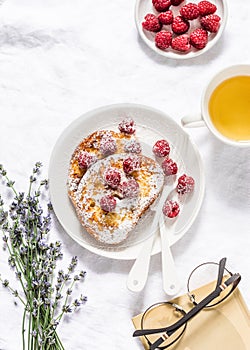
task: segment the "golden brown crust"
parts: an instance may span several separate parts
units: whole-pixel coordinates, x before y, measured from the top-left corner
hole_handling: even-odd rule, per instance
[[[128,156],[128,154],[115,154],[99,161],[93,165],[91,167],[82,178],[75,195],[75,199],[76,211],[80,221],[84,228],[99,241],[108,244],[117,244],[126,239],[129,233],[136,225],[140,218],[155,200],[158,196],[163,186],[164,176],[161,167],[152,159],[139,154],[141,164],[140,169],[135,171],[128,178],[134,178],[137,182],[139,186],[139,195],[132,198],[123,198],[118,189],[113,189],[106,185],[103,176],[104,170],[110,167],[118,169],[122,174],[122,181],[126,181],[128,177],[123,171],[123,162]],[[110,195],[116,197],[117,205],[114,211],[108,213],[102,210],[100,206],[100,202],[101,196]]]
[[[100,150],[100,142],[104,136],[108,135],[115,139],[117,145],[117,149],[115,153],[124,153],[124,146],[126,142],[132,138],[136,138],[132,135],[128,135],[110,130],[102,130],[100,131],[96,131],[91,134],[82,140],[76,148],[73,153],[70,162],[68,174],[68,194],[74,206],[76,205],[75,200],[75,193],[80,182],[86,171],[79,166],[78,160],[80,152],[88,152],[94,155],[99,159],[103,159],[104,157]]]

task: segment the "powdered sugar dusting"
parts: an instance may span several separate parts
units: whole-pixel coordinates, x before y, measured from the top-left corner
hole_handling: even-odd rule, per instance
[[[123,198],[121,193],[116,189],[112,188],[105,183],[103,176],[105,169],[113,166],[121,171],[121,182],[128,181],[128,177],[123,170],[123,162],[128,156],[128,154],[116,154],[110,156],[95,163],[86,173],[82,178],[76,193],[76,210],[81,222],[88,232],[94,235],[97,240],[107,244],[117,244],[126,239],[129,233],[136,225],[141,216],[154,201],[157,197],[162,188],[164,180],[163,172],[160,166],[150,158],[141,155],[141,168],[128,176],[135,179],[139,186],[139,195],[132,198]],[[100,208],[100,199],[107,195],[113,195],[116,199],[116,206],[113,212],[107,213]]]
[[[82,177],[87,169],[82,169],[79,164],[78,160],[81,153],[84,152],[88,152],[88,154],[98,159],[102,159],[109,155],[105,154],[101,151],[101,146],[105,140],[110,139],[114,140],[116,147],[117,148],[112,150],[116,153],[123,153],[125,146],[129,140],[136,140],[135,136],[131,135],[126,135],[110,130],[99,130],[94,132],[90,135],[83,139],[80,143],[76,148],[71,158],[68,176],[68,181],[67,183],[70,197],[74,201],[75,193],[80,182]]]

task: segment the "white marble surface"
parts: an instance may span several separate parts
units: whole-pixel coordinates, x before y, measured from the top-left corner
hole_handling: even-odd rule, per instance
[[[248,33],[249,29],[250,2],[241,0],[228,2],[229,16],[227,26],[220,42],[205,55],[189,61],[172,61],[158,56],[145,46],[138,37],[134,21],[134,0],[99,1],[87,0],[6,0],[0,8],[0,162],[8,169],[10,176],[16,180],[18,186],[23,189],[34,163],[39,160],[43,162],[46,175],[52,149],[61,132],[78,116],[91,109],[108,104],[127,102],[146,104],[164,111],[179,123],[182,116],[199,111],[201,93],[206,83],[213,74],[225,66],[238,63],[249,63],[250,42]],[[206,178],[206,191],[203,205],[195,222],[186,235],[172,249],[179,275],[183,282],[183,294],[188,274],[197,263],[226,256],[231,269],[242,274],[241,290],[249,307],[250,275],[249,271],[250,223],[250,163],[249,150],[232,148],[218,141],[204,128],[188,130],[198,146],[204,163]],[[130,319],[152,303],[168,298],[162,290],[160,254],[153,257],[148,282],[143,292],[135,294],[126,289],[126,279],[133,262],[113,260],[95,255],[77,245],[56,222],[51,235],[53,239],[60,239],[63,243],[65,262],[73,255],[79,255],[80,266],[88,272],[83,288],[88,297],[88,302],[79,313],[66,320],[59,331],[66,350],[105,349],[142,349],[139,340],[132,338],[133,327]],[[20,349],[22,308],[14,306],[12,297],[0,288],[0,350]],[[0,254],[1,274],[10,273],[5,254]]]

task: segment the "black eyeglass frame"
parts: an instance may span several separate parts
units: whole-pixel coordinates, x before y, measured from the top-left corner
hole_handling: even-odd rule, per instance
[[[181,327],[197,314],[215,299],[227,288],[232,284],[232,288],[230,291],[223,299],[218,302],[214,304],[214,306],[226,299],[230,294],[234,291],[241,279],[241,275],[238,273],[233,274],[226,269],[227,272],[229,272],[230,276],[226,281],[222,282],[224,270],[225,270],[226,258],[220,260],[219,265],[218,274],[216,286],[213,292],[208,295],[202,300],[198,303],[194,303],[195,306],[188,312],[179,320],[172,325],[167,327],[160,328],[154,329],[146,329],[136,330],[133,334],[134,337],[141,336],[146,336],[152,334],[163,333],[163,335],[150,345],[150,350],[156,349],[169,337],[173,334]],[[171,343],[167,346],[163,348],[165,348],[173,344]],[[180,338],[178,336],[174,342]],[[184,333],[182,331],[181,335]]]
[[[196,267],[190,274],[187,283],[187,291],[188,291],[187,295],[188,295],[191,302],[195,305],[199,304],[196,301],[196,297],[195,295],[191,293],[189,283],[190,285],[190,281],[194,272],[201,267],[206,265],[213,264],[219,266],[221,262],[221,270],[218,270],[218,275],[216,287],[218,286],[218,283],[221,283],[223,276],[223,271],[225,270],[228,274],[228,275],[232,276],[234,274],[228,270],[225,266],[226,262],[226,258],[223,258],[219,263],[211,262],[209,262],[203,263],[197,266]],[[232,287],[232,289],[225,297],[221,299],[217,302],[205,306],[205,308],[210,308],[215,306],[219,304],[224,300],[232,293],[234,289]],[[220,271],[222,271],[222,276],[220,276]],[[224,270],[222,268],[224,264]]]
[[[145,318],[148,311],[153,309],[155,307],[165,304],[172,306],[176,311],[180,312],[184,317],[186,314],[186,313],[184,309],[178,305],[174,303],[170,302],[160,302],[152,305],[147,309],[144,312],[141,319],[141,329],[143,329],[143,325],[144,319]],[[160,347],[159,345],[158,349],[163,350],[170,346],[176,342],[181,338],[185,331],[187,327],[187,323],[185,323],[183,328],[179,335],[170,343],[166,346]],[[146,334],[145,336],[144,336],[147,341],[148,345],[151,347],[152,344],[148,338]]]

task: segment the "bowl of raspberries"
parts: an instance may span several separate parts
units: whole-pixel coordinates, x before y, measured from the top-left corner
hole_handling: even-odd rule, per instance
[[[152,49],[165,57],[177,59],[185,59],[195,57],[200,55],[215,45],[223,33],[227,19],[227,7],[226,0],[193,0],[189,1],[183,0],[137,0],[135,8],[135,18],[138,31],[143,41]]]

